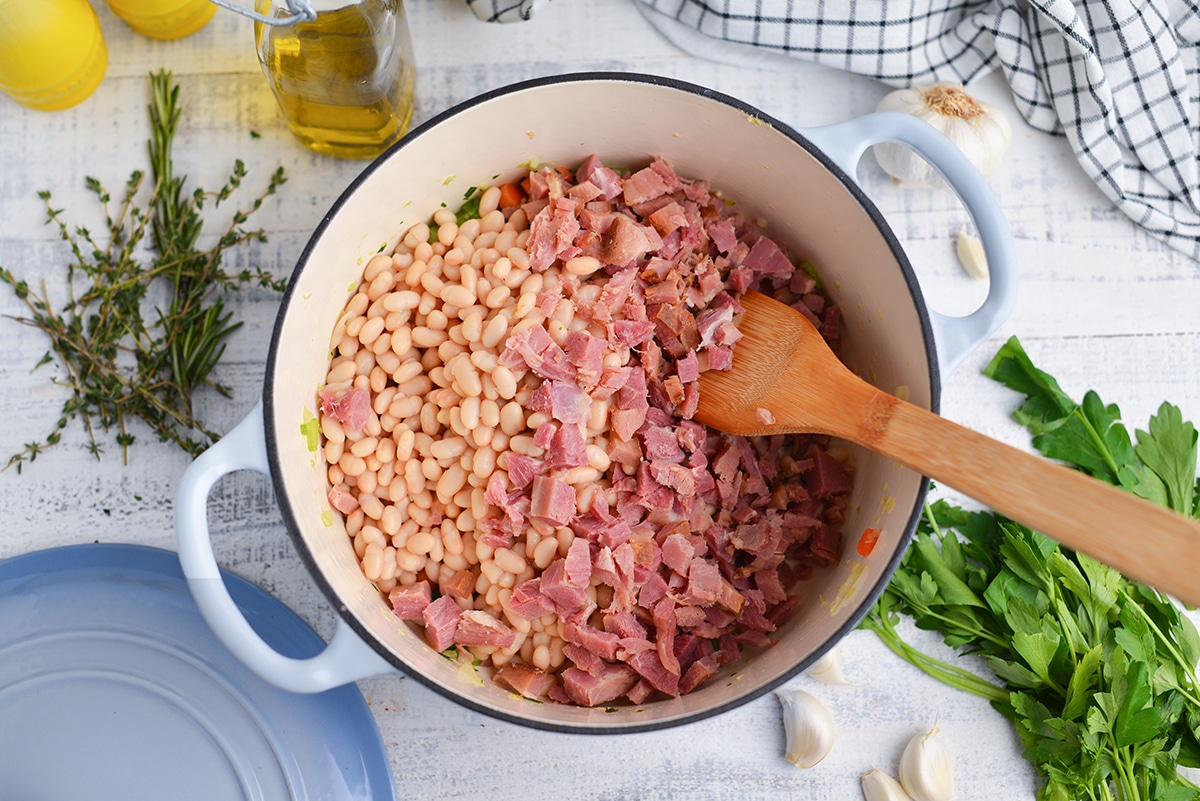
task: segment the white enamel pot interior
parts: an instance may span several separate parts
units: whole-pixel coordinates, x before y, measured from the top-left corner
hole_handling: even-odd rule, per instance
[[[777,646],[748,654],[688,696],[631,707],[592,709],[527,701],[488,681],[481,684],[427,646],[420,632],[395,617],[385,599],[363,576],[340,517],[327,504],[326,466],[320,452],[311,452],[299,426],[317,411],[316,395],[330,363],[330,335],[370,256],[393,247],[403,232],[441,207],[457,208],[472,185],[513,176],[531,162],[575,165],[594,152],[613,165],[643,166],[652,154],[664,156],[681,175],[705,180],[736,202],[743,215],[768,221],[770,233],[799,260],[812,261],[844,315],[839,355],[850,367],[887,392],[904,387],[910,402],[938,410],[939,362],[932,323],[909,264],[881,216],[849,176],[807,138],[734,99],[672,80],[627,74],[590,74],[543,79],[495,91],[454,108],[420,127],[366,169],[335,204],[309,242],[294,273],[277,320],[266,368],[262,416],[266,456],[282,514],[303,560],[343,620],[381,659],[361,671],[365,675],[386,663],[470,708],[525,725],[570,732],[632,732],[697,720],[745,703],[798,674],[856,625],[890,578],[919,517],[927,483],[919,474],[858,448],[848,448],[856,475],[840,564],[800,586],[803,602],[781,630]],[[859,557],[854,545],[868,526],[883,533],[870,557]]]

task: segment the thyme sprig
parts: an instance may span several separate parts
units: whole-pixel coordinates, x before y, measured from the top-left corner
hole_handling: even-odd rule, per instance
[[[47,209],[47,220],[71,249],[65,279],[66,298],[57,307],[44,280],[34,287],[0,266],[0,280],[10,286],[29,312],[11,319],[42,330],[50,339],[50,348],[33,369],[55,362],[63,373],[52,381],[71,390],[51,431],[42,441],[30,442],[10,457],[5,467],[21,467],[58,442],[69,422],[80,417],[87,433],[89,451],[99,459],[104,450],[101,432],[111,433],[127,464],[129,447],[136,439],[132,422],[140,419],[160,441],[174,443],[190,455],[197,455],[219,436],[193,413],[192,394],[205,385],[228,397],[231,391],[211,375],[225,352],[228,337],[242,325],[225,306],[223,293],[254,285],[281,292],[286,282],[257,267],[230,274],[222,265],[225,251],[242,243],[267,241],[263,231],[245,229],[246,221],[286,180],[281,167],[273,173],[265,190],[247,208],[237,210],[212,248],[199,247],[205,224],[202,214],[209,202],[215,208],[234,194],[247,174],[243,161],[237,160],[226,183],[217,191],[185,190],[186,176],[176,176],[171,153],[180,116],[179,89],[169,72],[160,71],[150,76],[152,98],[148,108],[152,134],[147,144],[153,189],[144,206],[136,199],[146,180],[143,170],[133,171],[116,203],[98,180],[88,176],[85,184],[102,206],[105,222],[104,236],[96,237],[87,228],[70,226],[47,190],[38,193]],[[143,252],[149,251],[149,265],[143,262]]]

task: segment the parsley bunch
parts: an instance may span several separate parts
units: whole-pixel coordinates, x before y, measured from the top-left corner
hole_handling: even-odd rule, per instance
[[[1029,759],[1045,780],[1038,801],[1180,801],[1200,799],[1200,788],[1178,772],[1178,766],[1200,767],[1200,686],[1196,672],[1200,642],[1195,626],[1170,598],[1084,555],[1069,551],[1038,533],[994,513],[965,511],[942,500],[928,505],[914,541],[888,588],[862,624],[905,660],[947,684],[983,697],[1014,723]],[[1034,446],[1044,454],[1186,515],[1200,516],[1200,488],[1196,481],[1197,431],[1172,404],[1165,403],[1133,439],[1120,421],[1120,410],[1089,391],[1081,404],[1069,399],[1053,378],[1036,368],[1015,338],[1006,342],[984,373],[1027,397],[1013,417],[1032,432]],[[918,627],[939,632],[948,646],[983,658],[997,681],[929,656],[904,641],[896,630],[900,615],[910,616]],[[1137,532],[1130,532],[1130,547],[1137,547]]]

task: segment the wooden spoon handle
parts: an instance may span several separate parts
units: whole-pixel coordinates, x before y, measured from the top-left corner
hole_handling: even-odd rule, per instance
[[[1190,604],[1200,605],[1200,523],[1074,470],[1046,460],[980,434],[909,403],[896,400],[886,423],[867,435],[863,444],[900,462],[943,484],[958,490],[1017,521]]]

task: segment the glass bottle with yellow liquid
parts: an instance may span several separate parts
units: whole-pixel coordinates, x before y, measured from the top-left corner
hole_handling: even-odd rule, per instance
[[[78,104],[89,96],[101,83],[107,68],[107,50],[97,15],[87,0],[0,0],[0,90],[26,106],[41,110],[59,110]]]
[[[377,156],[406,133],[413,113],[415,74],[410,36],[402,0],[372,0],[299,3],[295,0],[256,0],[255,38],[259,59],[290,130],[310,149],[333,156],[369,159]]]

